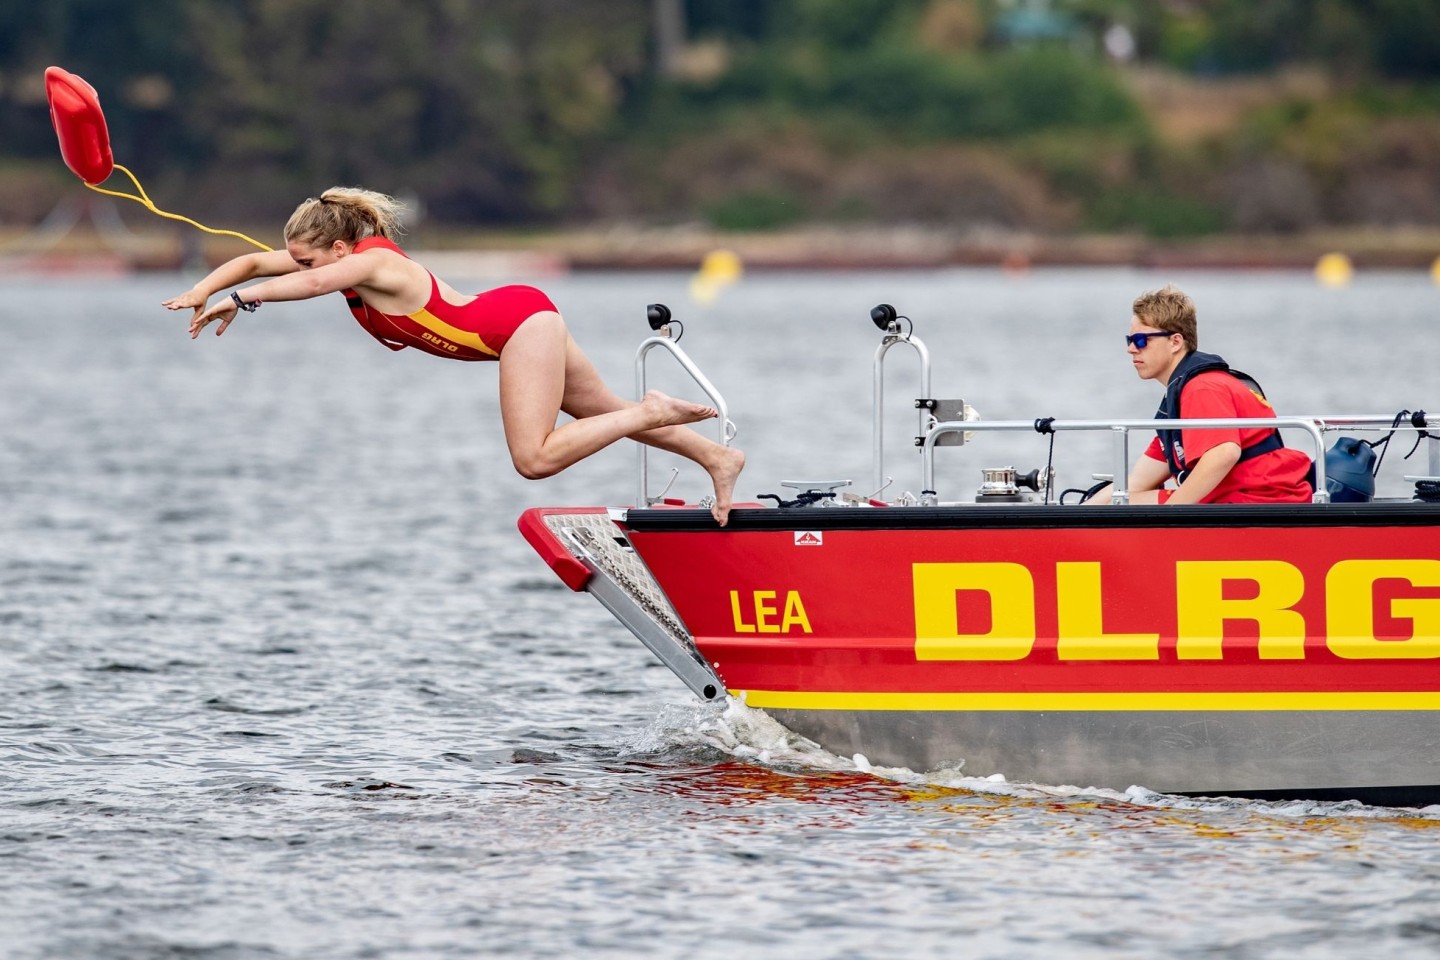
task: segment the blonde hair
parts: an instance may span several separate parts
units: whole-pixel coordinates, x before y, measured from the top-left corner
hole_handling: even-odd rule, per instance
[[[284,236],[287,243],[294,241],[313,247],[326,247],[338,240],[352,244],[368,237],[380,236],[395,241],[402,233],[401,216],[406,206],[388,195],[359,188],[331,187],[316,198],[308,198],[297,207],[285,225]]]
[[[1188,350],[1193,352],[1198,349],[1197,311],[1193,300],[1173,285],[1166,284],[1163,288],[1142,294],[1133,303],[1132,312],[1141,322],[1169,333],[1178,333],[1182,335]]]

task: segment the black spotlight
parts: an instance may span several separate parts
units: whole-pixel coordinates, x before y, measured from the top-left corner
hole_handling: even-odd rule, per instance
[[[888,331],[891,325],[896,322],[898,315],[896,308],[888,303],[882,303],[871,309],[870,313],[873,323],[882,331]]]

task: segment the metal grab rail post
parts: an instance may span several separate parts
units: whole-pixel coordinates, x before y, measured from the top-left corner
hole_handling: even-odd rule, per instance
[[[905,343],[916,350],[920,363],[920,399],[929,399],[931,395],[931,362],[929,352],[922,340],[911,333],[901,334],[898,319],[891,318],[885,328],[885,336],[876,351],[873,366],[873,424],[872,428],[874,481],[872,489],[878,492],[886,486],[883,464],[884,374],[884,359],[890,348],[899,343]],[[930,427],[931,413],[923,405],[918,412],[919,419],[917,437],[924,437]],[[924,489],[931,489],[928,481]],[[880,319],[874,318],[879,327]]]
[[[648,307],[650,322],[657,334],[642,342],[637,351],[635,363],[637,402],[643,399],[647,391],[646,359],[651,350],[660,347],[668,351],[706,395],[718,412],[718,441],[723,446],[729,446],[736,434],[736,428],[728,415],[728,406],[723,396],[683,349],[670,336],[670,310],[661,303]],[[637,442],[639,475],[636,506],[644,507],[651,505],[648,489],[648,446]]]
[[[1112,505],[1123,505],[1129,503],[1128,488],[1128,475],[1130,459],[1128,449],[1128,431],[1125,427],[1112,426],[1114,445],[1114,470],[1112,482],[1111,499]]]
[[[1323,421],[1317,418],[1282,417],[1278,418],[1230,418],[1184,419],[1186,429],[1201,429],[1270,427],[1303,429],[1309,434],[1315,448],[1315,490],[1312,500],[1317,503],[1329,502],[1324,459]],[[1126,448],[1128,431],[1167,429],[1175,427],[1176,420],[1128,420],[1106,421],[1084,420],[1053,420],[1048,427],[1055,432],[1108,430],[1115,432],[1117,444],[1117,466],[1112,494],[1112,503],[1119,504],[1128,502],[1127,480],[1129,467]],[[926,489],[934,490],[934,446],[939,435],[960,431],[1034,431],[1035,421],[943,421],[935,424],[924,439],[923,454]]]

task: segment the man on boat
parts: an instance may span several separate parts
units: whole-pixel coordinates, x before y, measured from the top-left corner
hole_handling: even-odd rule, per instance
[[[1127,483],[1130,502],[1140,504],[1310,502],[1313,492],[1307,477],[1312,462],[1303,452],[1283,446],[1278,429],[1266,427],[1251,429],[1161,429],[1132,470]],[[1198,352],[1197,311],[1191,298],[1169,285],[1136,298],[1126,346],[1139,378],[1158,381],[1167,391],[1154,419],[1222,419],[1275,417],[1274,411],[1254,378],[1230,368],[1220,356]],[[1088,502],[1109,503],[1112,488],[1106,487]],[[1173,478],[1174,489],[1164,485]]]

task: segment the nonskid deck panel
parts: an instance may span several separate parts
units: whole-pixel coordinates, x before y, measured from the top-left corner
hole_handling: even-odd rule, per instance
[[[606,511],[550,512],[542,518],[547,529],[593,574],[585,588],[703,700],[715,700],[725,695],[725,686],[698,651],[681,620],[648,569]]]
[[[614,581],[677,643],[690,644],[690,638],[668,600],[661,591],[648,569],[625,540],[622,533],[606,512],[579,512],[571,514],[548,514],[544,519],[546,526],[561,540],[582,546],[584,554],[598,566],[599,572]]]

